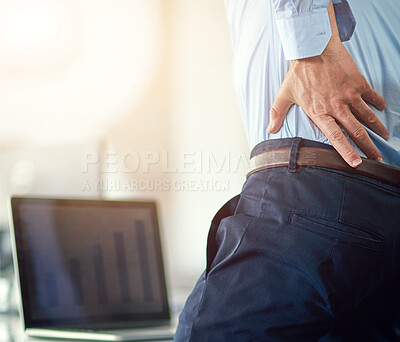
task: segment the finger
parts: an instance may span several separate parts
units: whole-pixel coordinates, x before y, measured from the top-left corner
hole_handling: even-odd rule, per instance
[[[357,146],[363,151],[368,158],[376,160],[380,162],[382,161],[382,157],[378,150],[370,138],[367,132],[360,122],[356,119],[349,109],[343,109],[336,117],[337,121],[339,122],[349,135]]]
[[[362,121],[370,128],[376,133],[386,140],[389,138],[389,133],[383,124],[379,119],[371,108],[361,99],[358,102],[350,104],[351,111]]]
[[[360,157],[356,152],[351,146],[349,142],[344,135],[334,118],[329,115],[323,115],[313,120],[314,122],[320,129],[328,139],[336,150],[348,164],[352,167],[357,167],[361,165],[362,161]]]
[[[379,110],[384,110],[386,107],[386,103],[382,96],[375,91],[369,84],[370,83],[366,82],[366,88],[361,95],[364,100],[369,103],[376,107]]]
[[[267,132],[270,133],[275,133],[280,129],[287,114],[289,110],[293,103],[285,99],[284,98],[281,94],[282,91],[280,91],[269,113],[269,123],[267,128]]]

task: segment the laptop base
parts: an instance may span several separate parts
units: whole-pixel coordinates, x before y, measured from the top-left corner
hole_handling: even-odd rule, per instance
[[[81,331],[74,329],[75,330],[40,329],[34,328],[25,330],[26,335],[32,337],[63,339],[83,340],[94,341],[152,341],[156,340],[163,341],[172,341],[176,327],[171,325],[172,326],[166,326],[156,327],[115,330],[96,330],[82,329]]]

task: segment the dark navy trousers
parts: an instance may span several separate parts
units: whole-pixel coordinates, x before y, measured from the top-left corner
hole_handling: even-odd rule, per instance
[[[318,341],[322,342],[343,341],[400,341],[400,189],[370,178],[347,172],[318,167],[295,168],[292,160],[291,166],[274,168],[253,173],[247,180],[240,195],[233,198],[220,209],[212,221],[207,244],[207,265],[183,309],[174,342],[245,342],[250,341],[289,342]],[[298,138],[289,138],[266,141],[256,146],[253,155],[265,150],[296,145],[323,148],[332,148],[327,145]]]

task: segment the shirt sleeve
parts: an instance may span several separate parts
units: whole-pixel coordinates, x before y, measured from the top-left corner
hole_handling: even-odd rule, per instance
[[[286,59],[289,60],[300,59],[319,55],[323,52],[329,41],[332,35],[327,8],[330,0],[272,0],[275,10],[275,20],[282,43]],[[342,41],[350,39],[355,27],[355,21],[350,8],[346,0],[333,0],[335,11],[337,18],[339,33]]]

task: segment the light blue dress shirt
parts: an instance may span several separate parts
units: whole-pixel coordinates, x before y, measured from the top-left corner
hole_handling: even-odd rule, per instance
[[[279,0],[272,0],[275,11],[275,18],[278,31],[282,40],[282,44],[286,59],[293,60],[320,55],[323,51],[331,38],[331,31],[327,7],[330,0],[293,0],[289,1]],[[343,0],[334,0],[334,4],[340,37],[342,41],[349,40],[355,28],[355,20],[347,1]]]
[[[293,106],[287,116],[281,129],[276,134],[269,134],[265,131],[269,121],[269,112],[291,64],[291,60],[320,55],[328,43],[331,36],[331,32],[327,10],[328,0],[225,0],[231,35],[234,56],[233,69],[233,79],[238,101],[244,120],[248,137],[251,147],[264,140],[297,136],[329,144],[329,141],[298,105]],[[346,0],[333,0],[340,37],[353,57],[360,71],[375,90],[383,96],[388,107],[382,112],[372,108],[390,133],[389,141],[386,141],[367,128],[368,133],[382,155],[384,163],[400,167],[400,34],[400,2],[396,0],[375,1],[371,0],[350,0],[351,8]],[[352,145],[360,155],[365,156],[350,139]]]

